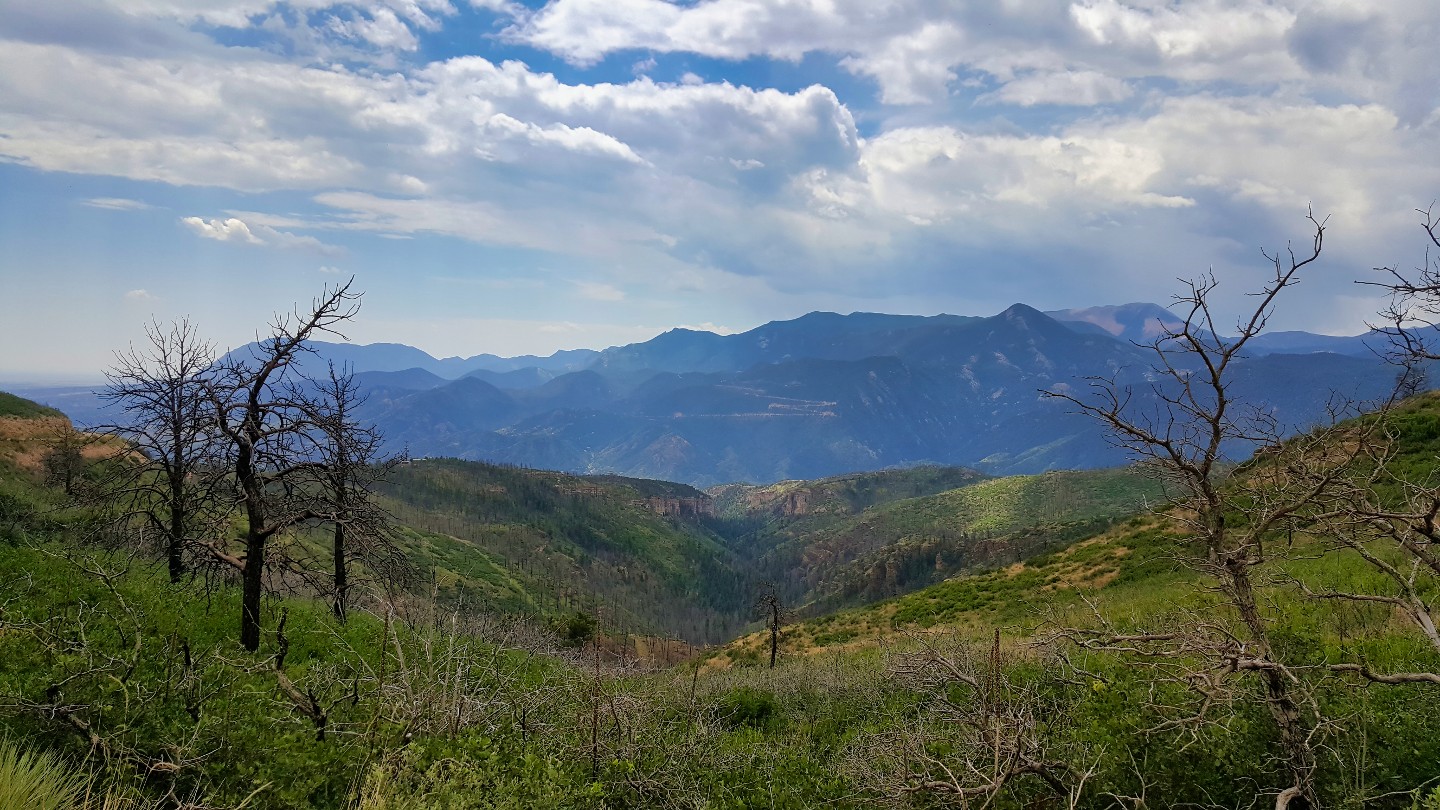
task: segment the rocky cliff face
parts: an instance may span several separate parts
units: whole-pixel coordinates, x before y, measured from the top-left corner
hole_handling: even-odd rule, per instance
[[[749,515],[766,514],[777,517],[788,518],[807,516],[818,512],[835,513],[846,513],[846,509],[832,497],[827,497],[827,492],[806,486],[796,486],[796,482],[784,482],[780,484],[764,487],[737,486],[738,504],[742,512]]]
[[[706,497],[650,496],[635,503],[663,516],[684,518],[713,517],[717,514],[713,499]]]
[[[787,497],[777,506],[783,516],[797,516],[809,514],[811,510],[810,505],[811,499],[809,490],[796,490],[789,493]]]

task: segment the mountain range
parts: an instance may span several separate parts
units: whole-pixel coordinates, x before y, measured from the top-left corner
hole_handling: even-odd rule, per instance
[[[1141,408],[1152,398],[1150,367],[1154,352],[1142,345],[1179,321],[1173,312],[1155,304],[1134,304],[1043,312],[1019,303],[992,317],[812,313],[729,336],[680,328],[628,346],[512,358],[483,355],[438,359],[400,343],[361,345],[316,342],[301,366],[314,374],[330,362],[351,367],[369,397],[359,414],[381,427],[391,448],[418,457],[456,457],[581,473],[613,473],[707,486],[738,481],[764,483],[920,464],[963,465],[994,474],[1030,474],[1052,469],[1108,467],[1126,461],[1093,422],[1042,391],[1083,390],[1087,380],[1102,377],[1133,388]],[[1324,417],[1334,394],[1361,401],[1383,396],[1395,382],[1395,370],[1382,360],[1383,334],[1337,337],[1298,332],[1259,335],[1235,370],[1236,393],[1265,409],[1287,432],[1306,429]],[[82,393],[32,389],[19,392],[60,408],[82,423],[104,421]]]
[[[703,486],[734,481],[769,482],[924,463],[966,465],[999,475],[1114,465],[1125,460],[1092,422],[1040,392],[1081,386],[1086,378],[1101,376],[1148,391],[1149,350],[1138,346],[1179,321],[1157,305],[1140,304],[1043,313],[1019,303],[993,317],[813,313],[730,336],[678,328],[642,343],[603,350],[584,369],[557,374],[553,364],[501,372],[486,370],[448,381],[406,372],[362,372],[372,395],[363,413],[384,428],[392,443],[417,455],[454,456],[589,473],[607,472],[684,481]],[[1236,369],[1237,392],[1262,404],[1289,430],[1301,430],[1322,417],[1333,393],[1364,400],[1383,395],[1395,376],[1371,348],[1376,336],[1339,337],[1279,332],[1262,341]]]

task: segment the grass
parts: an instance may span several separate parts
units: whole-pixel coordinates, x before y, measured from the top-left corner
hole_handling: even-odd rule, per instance
[[[90,780],[85,774],[73,769],[53,753],[25,748],[12,741],[0,739],[0,806],[9,810],[78,810]]]
[[[823,512],[773,524],[744,539],[740,550],[754,555],[763,569],[786,588],[785,597],[809,615],[904,594],[957,575],[1013,563],[1098,534],[1113,522],[1164,501],[1163,485],[1136,468],[1060,472],[983,480],[935,494],[883,503],[853,515]]]
[[[1142,514],[1072,545],[1001,567],[960,575],[899,597],[798,622],[785,630],[789,650],[811,652],[833,647],[857,648],[888,642],[907,633],[940,629],[983,638],[998,626],[1011,635],[1028,636],[1045,615],[1075,613],[1084,608],[1081,596],[1103,593],[1108,604],[1124,614],[1155,615],[1174,607],[1174,593],[1195,580],[1195,575],[1175,562],[1178,533],[1164,518]],[[750,660],[765,640],[764,632],[746,636],[715,654],[722,666],[726,658]]]
[[[601,601],[612,614],[634,630],[714,642],[744,622],[748,599],[732,556],[714,533],[696,523],[657,514],[644,499],[656,496],[695,497],[698,491],[663,484],[638,488],[634,480],[615,477],[587,478],[448,459],[429,459],[402,466],[381,489],[383,505],[407,528],[406,547],[418,565],[437,568],[437,582],[451,597],[496,610],[566,614]]]

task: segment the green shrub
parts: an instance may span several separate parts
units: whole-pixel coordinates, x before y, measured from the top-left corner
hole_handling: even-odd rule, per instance
[[[597,628],[597,619],[583,611],[576,610],[571,616],[552,618],[548,623],[549,628],[557,635],[565,646],[574,647],[580,647],[586,644],[594,635]]]
[[[360,792],[358,810],[553,810],[604,806],[600,798],[601,785],[583,779],[570,762],[570,767],[551,754],[526,750],[513,739],[496,739],[482,735],[464,735],[456,740],[429,739],[370,768]]]
[[[774,695],[769,692],[750,687],[738,687],[721,696],[716,704],[716,717],[731,728],[747,727],[762,730],[771,730],[780,722],[780,704]]]

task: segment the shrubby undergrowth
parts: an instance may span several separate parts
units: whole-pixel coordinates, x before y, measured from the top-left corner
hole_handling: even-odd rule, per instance
[[[563,649],[524,623],[435,611],[420,601],[338,625],[322,603],[290,598],[268,603],[270,633],[253,656],[234,643],[233,587],[170,583],[163,567],[128,555],[51,540],[7,545],[0,552],[4,600],[1,685],[4,733],[88,768],[101,781],[178,805],[195,800],[209,807],[516,808],[924,806],[960,799],[939,787],[945,768],[993,767],[994,752],[1023,752],[1065,765],[1063,782],[1080,806],[1248,806],[1277,777],[1273,732],[1253,694],[1216,708],[1204,725],[1165,727],[1194,707],[1195,694],[1149,670],[1104,654],[1064,655],[1007,631],[1000,640],[935,632],[898,637],[887,647],[786,657],[774,671],[757,665],[715,670],[696,662],[656,673],[623,666],[603,645]],[[1328,805],[1409,807],[1440,772],[1440,693],[1428,687],[1363,688],[1332,678],[1314,695],[1325,718],[1318,781]],[[1297,657],[1321,662],[1361,645],[1375,666],[1437,664],[1421,645],[1386,631],[1384,615],[1353,615],[1343,638],[1324,628],[1311,605],[1278,595],[1271,603],[1289,629],[1281,642]],[[1033,773],[1012,775],[993,807],[1066,806],[1067,795]]]

